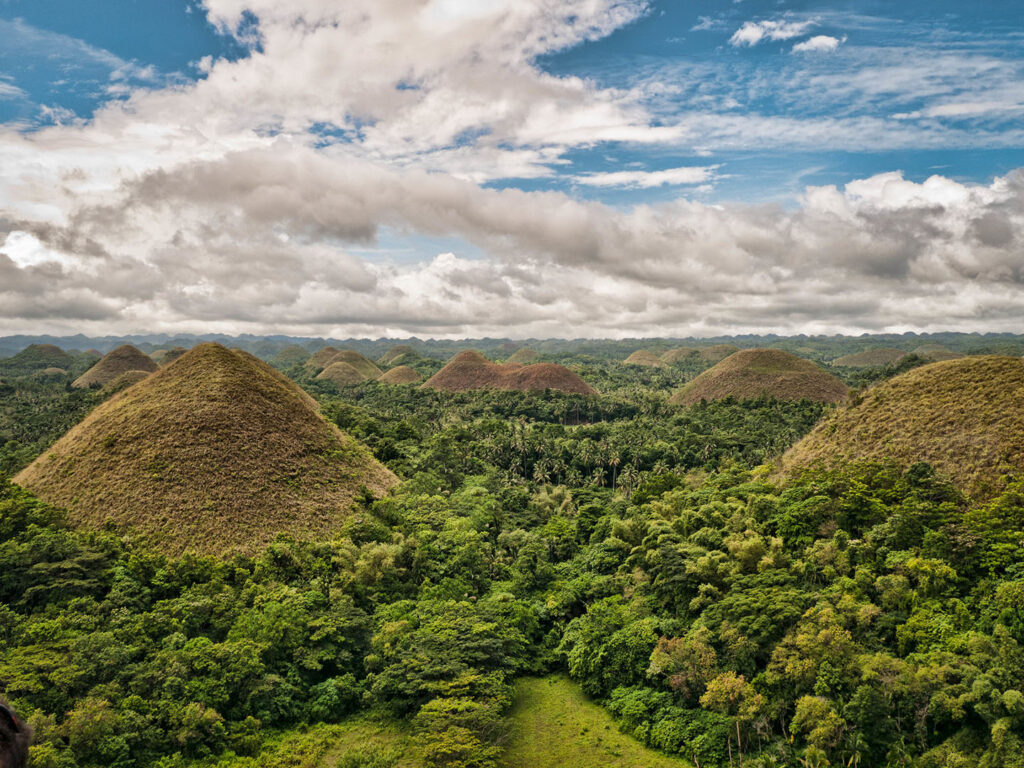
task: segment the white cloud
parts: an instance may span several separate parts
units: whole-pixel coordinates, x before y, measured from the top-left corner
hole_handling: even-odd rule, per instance
[[[606,187],[652,188],[664,186],[693,185],[703,184],[717,178],[716,170],[720,166],[695,166],[671,168],[654,171],[624,171],[584,174],[573,177],[575,182],[589,186]]]
[[[817,35],[794,45],[792,49],[792,53],[827,52],[831,52],[837,50],[847,39],[845,36],[841,39],[832,36],[824,35]]]
[[[810,28],[817,23],[813,20],[796,21],[780,20],[763,20],[761,21],[747,21],[730,37],[729,43],[734,46],[754,46],[764,40],[777,41],[790,39],[802,35]]]

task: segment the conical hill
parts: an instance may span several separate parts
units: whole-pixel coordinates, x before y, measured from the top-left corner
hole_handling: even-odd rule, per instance
[[[317,375],[315,379],[330,381],[339,386],[349,386],[361,383],[368,379],[350,363],[338,360],[333,362]]]
[[[392,346],[378,361],[381,365],[388,366],[393,366],[414,361],[420,357],[416,351],[412,346],[404,344]]]
[[[377,379],[378,383],[396,385],[408,385],[418,383],[422,380],[422,376],[414,369],[405,365],[400,365],[386,371]]]
[[[649,351],[645,350],[636,350],[622,362],[626,365],[663,368],[667,365],[661,358]]]
[[[108,353],[81,376],[73,382],[72,387],[101,387],[110,383],[126,372],[133,371],[143,371],[149,373],[157,370],[158,366],[154,360],[131,345],[122,345]]]
[[[321,417],[311,397],[275,369],[249,354],[209,343],[197,346],[177,360],[105,402],[16,477],[16,481],[49,502],[67,508],[71,522],[93,529],[109,521],[168,553],[197,552],[218,554],[257,551],[281,532],[306,539],[328,536],[337,529],[363,486],[380,495],[398,479],[371,456],[368,450]]]
[[[563,366],[550,363],[539,363],[525,366],[515,363],[501,365],[490,362],[478,351],[468,350],[458,354],[443,368],[424,383],[422,387],[450,391],[461,391],[486,388],[505,390],[531,391],[549,389],[581,394],[597,394],[594,390],[576,374]]]
[[[784,400],[812,400],[824,402],[841,402],[847,395],[847,388],[841,381],[812,362],[780,350],[768,349],[749,349],[737,352],[697,376],[670,399],[673,404],[686,405],[732,397],[739,399],[753,399],[763,396]]]
[[[925,365],[874,386],[856,400],[830,414],[783,457],[782,466],[788,471],[819,463],[832,465],[853,461],[890,460],[904,466],[924,460],[955,481],[967,493],[981,498],[993,494],[1004,474],[1024,475],[1024,361],[1016,357],[976,356]]]

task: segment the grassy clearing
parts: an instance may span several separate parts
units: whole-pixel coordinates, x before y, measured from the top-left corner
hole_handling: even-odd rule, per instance
[[[689,763],[648,749],[630,737],[620,732],[610,714],[586,698],[579,687],[563,676],[553,676],[545,678],[529,678],[518,681],[514,708],[510,714],[511,740],[502,764],[509,768],[667,768],[685,768]]]

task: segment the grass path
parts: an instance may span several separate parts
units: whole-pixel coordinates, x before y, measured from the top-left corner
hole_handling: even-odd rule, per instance
[[[505,768],[686,768],[689,763],[648,749],[632,738],[620,732],[610,714],[598,705],[588,700],[578,686],[565,677],[557,675],[543,678],[524,678],[516,684],[515,701],[510,717],[512,732],[509,746],[502,761]]]

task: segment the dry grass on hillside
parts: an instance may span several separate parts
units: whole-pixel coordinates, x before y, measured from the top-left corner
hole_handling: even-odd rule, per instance
[[[408,385],[418,383],[422,381],[422,376],[414,369],[408,366],[400,365],[385,372],[377,379],[378,383],[394,385]]]
[[[664,368],[666,364],[661,358],[649,351],[645,350],[636,350],[623,361],[624,365]]]
[[[661,355],[660,359],[665,363],[669,365],[673,365],[696,356],[698,352],[697,348],[693,347],[681,347],[666,351]]]
[[[332,359],[332,363],[339,362],[344,362],[349,364],[363,376],[366,380],[375,379],[381,375],[382,371],[379,367],[366,357],[357,351],[349,350],[342,350]]]
[[[310,396],[273,368],[245,352],[232,352],[217,344],[203,344],[97,407],[89,416],[16,477],[16,481],[50,502],[68,509],[71,521],[93,529],[109,521],[168,553],[198,552],[219,554],[257,551],[282,532],[301,538],[325,537],[337,530],[363,486],[380,495],[398,479],[372,457],[367,449],[323,419]]]
[[[108,353],[81,376],[73,382],[72,387],[101,387],[109,384],[123,374],[130,371],[142,371],[148,373],[156,371],[158,367],[157,363],[132,345],[122,345]]]
[[[751,349],[737,352],[699,375],[671,397],[670,403],[689,406],[704,400],[716,400],[732,397],[739,399],[753,399],[766,395],[781,400],[811,400],[823,402],[842,402],[849,391],[841,381],[812,362],[780,350],[768,349]]]
[[[381,365],[390,366],[414,360],[419,356],[413,347],[409,345],[402,344],[391,347],[378,361]]]
[[[936,344],[924,344],[914,349],[913,354],[929,362],[937,362],[958,359],[964,356],[960,353],[955,352],[942,345]]]
[[[494,364],[477,351],[466,351],[458,354],[443,368],[424,383],[422,387],[451,391],[490,388],[494,389],[528,391],[550,389],[582,394],[597,394],[594,390],[576,374],[563,366],[550,363],[541,363],[524,366],[516,363]]]
[[[980,498],[990,496],[999,485],[999,477],[1009,471],[1024,475],[1024,361],[1016,357],[980,356],[935,363],[915,369],[872,387],[861,398],[827,416],[818,426],[783,457],[782,468],[788,472],[819,462],[831,465],[849,461],[872,460],[894,460],[903,465],[926,460],[957,483],[965,492]]]
[[[510,363],[529,364],[538,360],[540,356],[538,352],[528,347],[523,347],[516,350],[505,362]]]
[[[350,363],[342,361],[335,361],[326,367],[321,373],[316,376],[316,379],[330,381],[339,386],[349,386],[361,383],[368,379]]]

